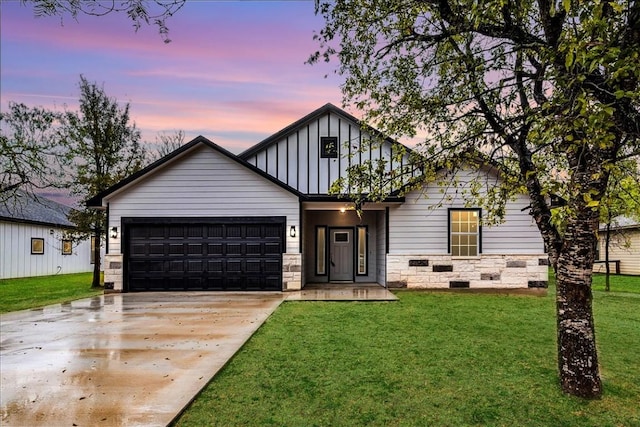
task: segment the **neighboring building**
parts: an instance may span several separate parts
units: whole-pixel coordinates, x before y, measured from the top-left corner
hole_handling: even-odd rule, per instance
[[[328,194],[332,182],[344,175],[348,165],[369,159],[386,158],[389,172],[409,163],[408,155],[392,159],[400,144],[387,138],[379,148],[359,152],[360,141],[370,136],[358,120],[335,106],[327,104],[241,154],[236,156],[201,136],[90,200],[89,205],[108,210],[109,235],[105,265],[105,282],[112,282],[116,291],[186,290],[296,290],[308,283],[357,282],[377,283],[384,286],[416,288],[483,287],[543,287],[547,285],[548,262],[538,230],[526,211],[530,201],[524,195],[507,205],[505,222],[497,226],[482,226],[483,211],[478,208],[468,208],[454,186],[443,193],[434,185],[399,196],[392,196],[381,203],[364,203],[362,218],[358,217],[350,202]],[[459,178],[462,186],[475,175],[497,179],[492,170],[465,171]],[[443,207],[428,208],[446,199]]]
[[[621,274],[636,275],[640,275],[640,223],[627,217],[618,217],[614,219],[610,232],[609,257],[610,273],[616,273],[617,271]],[[598,260],[594,266],[594,272],[602,273],[606,272],[605,259],[606,227],[601,225],[599,236]]]
[[[79,243],[73,242],[66,236],[76,227],[66,218],[71,208],[40,196],[19,192],[16,198],[10,203],[0,203],[0,279],[86,272],[92,271],[91,244],[89,240]]]

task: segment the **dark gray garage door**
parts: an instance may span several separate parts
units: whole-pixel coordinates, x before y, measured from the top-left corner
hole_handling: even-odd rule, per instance
[[[284,217],[265,218],[173,218],[169,219],[123,218],[125,230],[126,290],[131,291],[235,290],[267,290],[278,291],[282,289],[282,253],[284,249]]]

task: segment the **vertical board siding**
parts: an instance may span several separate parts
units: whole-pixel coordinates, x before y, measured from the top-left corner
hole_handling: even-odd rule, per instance
[[[394,165],[399,166],[398,162],[392,164],[391,159],[393,152],[390,141],[385,141],[371,150],[365,145],[371,135],[361,133],[359,124],[340,115],[328,113],[301,125],[279,139],[271,143],[260,151],[247,158],[248,162],[302,193],[313,195],[326,195],[334,181],[341,177],[345,177],[348,167],[352,164],[384,158],[388,160],[385,170],[391,171]],[[336,137],[338,141],[338,158],[321,158],[320,141],[321,137]],[[403,162],[408,164],[408,154],[404,154]],[[362,146],[364,151],[359,151]]]
[[[0,225],[0,279],[76,273],[92,271],[90,241],[84,241],[78,244],[74,243],[71,255],[62,255],[62,241],[64,237],[65,230],[54,226],[47,226],[24,223],[5,222],[1,220]],[[31,254],[31,238],[44,238],[44,254],[40,255]]]
[[[405,204],[390,209],[390,254],[448,254],[448,208],[467,208],[460,188],[448,187],[443,195],[435,184],[421,191],[416,190],[406,195]],[[499,225],[482,227],[482,254],[535,254],[544,252],[544,245],[538,229],[533,220],[523,209],[530,205],[527,196],[522,195],[507,204],[504,221]],[[462,187],[473,178],[475,174],[462,172],[459,176]],[[443,201],[443,206],[436,208],[431,207]],[[447,201],[450,196],[451,202]]]
[[[207,147],[202,147],[175,162],[168,168],[164,168],[108,199],[109,205],[109,227],[117,227],[121,230],[121,217],[229,217],[286,216],[286,252],[291,253],[299,253],[298,238],[291,238],[288,231],[290,226],[300,227],[299,218],[299,204],[297,196],[269,181],[238,163]],[[115,254],[121,253],[120,239],[123,233],[119,233],[118,238],[109,240],[109,253]]]

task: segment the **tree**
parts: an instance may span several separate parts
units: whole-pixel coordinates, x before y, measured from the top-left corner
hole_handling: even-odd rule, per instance
[[[19,191],[24,191],[33,195],[35,191],[46,188],[60,186],[60,176],[61,168],[59,162],[64,149],[55,138],[55,128],[59,121],[59,114],[37,107],[30,108],[24,104],[9,102],[7,111],[0,114],[0,202],[4,203],[13,204]]]
[[[57,1],[51,0],[20,0],[24,4],[32,4],[36,16],[60,16],[62,21],[64,16],[69,15],[76,21],[79,15],[100,16],[116,13],[125,13],[132,22],[136,32],[143,25],[155,25],[166,44],[170,42],[168,36],[169,30],[165,22],[185,5],[186,0],[124,0],[102,1],[68,0]]]
[[[491,0],[480,2],[469,0],[316,1],[316,12],[326,19],[325,27],[316,35],[321,47],[308,62],[340,60],[336,72],[344,77],[344,101],[365,112],[365,120],[396,139],[426,132],[427,138],[415,149],[423,155],[415,159],[426,172],[436,165],[453,167],[462,162],[476,162],[480,154],[502,173],[502,184],[487,189],[488,194],[476,203],[488,205],[499,215],[501,204],[516,191],[523,190],[530,196],[530,212],[540,231],[557,277],[556,297],[558,366],[561,388],[568,394],[596,399],[602,394],[592,309],[591,277],[597,239],[600,202],[606,193],[609,176],[622,159],[638,156],[640,141],[640,2],[623,0]],[[558,196],[567,201],[563,224],[552,223],[551,196]],[[404,171],[395,171],[385,179],[402,179]]]
[[[144,146],[140,144],[140,134],[135,125],[130,123],[129,112],[129,103],[120,108],[117,100],[109,98],[101,87],[89,82],[81,75],[79,87],[81,93],[79,112],[67,111],[64,115],[59,137],[67,143],[68,184],[71,193],[83,202],[118,182],[127,176],[141,169],[144,165],[146,153]],[[88,235],[93,236],[96,243],[94,251],[94,268],[92,286],[100,286],[100,243],[106,228],[106,212],[85,208],[72,212],[70,218],[79,228],[78,238],[84,238]]]
[[[157,158],[161,158],[169,154],[184,145],[184,141],[185,135],[184,131],[179,130],[174,133],[167,134],[163,132],[159,133],[156,137],[157,153]]]

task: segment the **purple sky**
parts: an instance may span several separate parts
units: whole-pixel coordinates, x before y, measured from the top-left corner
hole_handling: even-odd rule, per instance
[[[310,1],[190,1],[168,21],[172,43],[164,44],[155,27],[143,27],[136,33],[127,17],[121,14],[97,18],[81,15],[77,21],[67,17],[51,17],[35,18],[32,9],[16,0],[0,2],[0,97],[2,110],[11,101],[61,110],[64,105],[76,110],[79,77],[82,73],[88,80],[103,85],[108,96],[131,104],[131,116],[147,141],[153,142],[157,133],[185,130],[187,141],[200,134],[237,154],[328,102],[341,106],[340,78],[331,73],[337,64],[306,66],[305,61],[319,46],[311,37],[322,28],[322,18],[314,16],[314,3]]]

